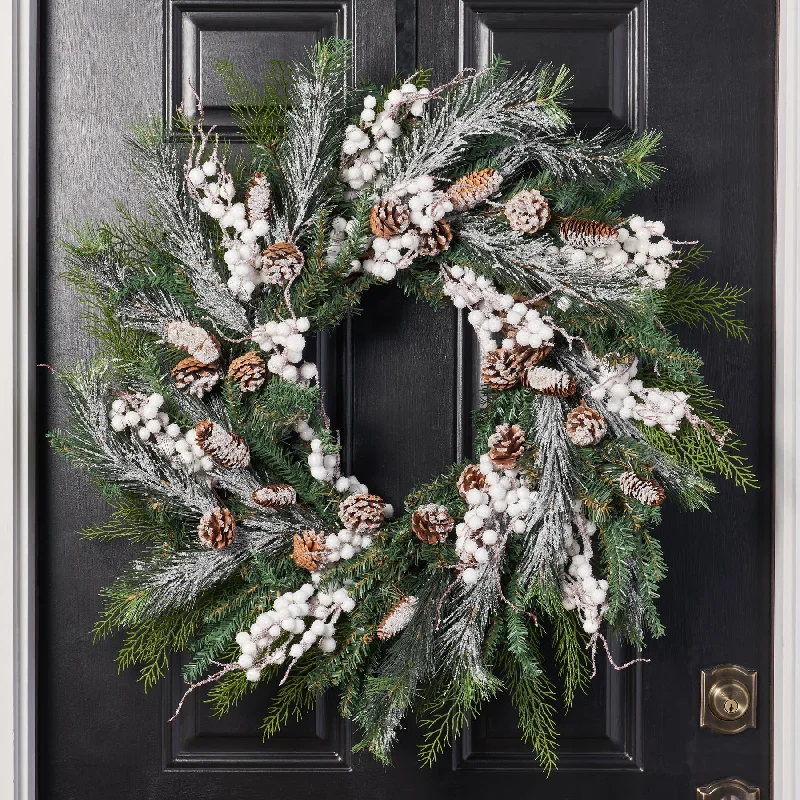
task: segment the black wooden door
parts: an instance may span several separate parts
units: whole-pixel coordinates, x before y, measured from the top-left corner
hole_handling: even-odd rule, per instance
[[[696,786],[737,774],[770,795],[771,507],[773,183],[775,7],[765,0],[434,0],[308,0],[139,0],[135,3],[41,0],[40,252],[39,357],[59,365],[90,353],[74,296],[57,277],[62,265],[57,243],[74,221],[110,214],[129,187],[118,136],[120,126],[180,101],[184,81],[192,77],[214,122],[226,125],[225,100],[210,65],[213,56],[229,57],[255,76],[262,58],[296,56],[313,40],[330,35],[355,37],[357,74],[380,79],[425,63],[443,80],[462,66],[479,66],[497,52],[517,65],[564,61],[575,71],[574,110],[578,125],[663,129],[667,174],[658,188],[635,207],[685,238],[698,237],[714,252],[706,267],[709,278],[752,286],[745,314],[753,329],[749,346],[687,331],[685,340],[706,355],[706,374],[726,404],[762,480],[762,490],[744,495],[723,484],[712,515],[667,513],[660,535],[671,570],[660,599],[668,637],[649,648],[650,663],[618,673],[602,663],[588,698],[581,698],[562,722],[561,769],[547,779],[518,737],[513,713],[501,698],[469,726],[449,757],[425,772],[415,766],[413,724],[402,738],[393,769],[351,754],[349,730],[329,698],[274,740],[262,743],[257,729],[268,687],[224,720],[211,719],[199,695],[174,724],[166,722],[182,688],[176,676],[145,696],[132,674],[115,675],[115,641],[93,646],[89,631],[101,605],[97,593],[134,554],[122,545],[102,548],[78,539],[74,531],[104,516],[104,507],[86,481],[42,447],[39,462],[39,644],[38,763],[41,800],[153,800],[165,798],[417,798],[513,796],[560,800],[692,800]],[[470,447],[469,412],[475,401],[471,336],[453,312],[437,315],[385,287],[367,295],[364,313],[323,345],[327,395],[354,471],[395,505],[415,481],[434,474]],[[759,670],[758,728],[733,737],[699,729],[699,670],[724,661]],[[40,378],[39,431],[58,425],[64,411],[49,379]]]

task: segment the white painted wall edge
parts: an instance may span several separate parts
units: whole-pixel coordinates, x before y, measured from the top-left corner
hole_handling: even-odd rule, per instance
[[[776,322],[775,497],[774,649],[773,694],[773,784],[771,796],[774,800],[794,800],[800,796],[800,736],[797,729],[800,718],[800,601],[797,585],[800,574],[800,548],[797,543],[800,521],[798,490],[800,483],[800,426],[797,421],[800,371],[797,364],[800,357],[800,282],[798,278],[800,247],[800,96],[800,5],[794,0],[784,0],[779,7],[777,176],[776,195],[777,220],[776,237]]]

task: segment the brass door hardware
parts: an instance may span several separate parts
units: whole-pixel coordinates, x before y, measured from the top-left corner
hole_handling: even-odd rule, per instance
[[[737,734],[747,729],[756,727],[757,693],[757,672],[735,665],[728,664],[706,669],[701,672],[701,693],[700,726],[725,734]]]
[[[706,786],[697,788],[696,800],[760,800],[760,788],[752,786],[737,778],[730,778],[711,783]]]

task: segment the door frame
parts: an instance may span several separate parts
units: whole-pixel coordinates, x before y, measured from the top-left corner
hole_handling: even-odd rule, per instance
[[[13,124],[0,127],[0,157],[12,184],[0,197],[0,234],[4,256],[0,270],[0,376],[13,376],[10,389],[0,393],[0,509],[12,509],[13,557],[0,560],[0,648],[14,657],[0,659],[0,795],[18,800],[35,800],[35,677],[36,609],[34,508],[35,504],[35,340],[37,181],[38,0],[0,0],[13,21],[11,26],[0,26],[0,115]],[[775,515],[772,713],[773,725],[772,800],[793,800],[800,795],[799,735],[795,729],[800,710],[800,593],[796,587],[800,578],[800,451],[798,415],[800,411],[800,279],[797,272],[800,255],[800,105],[800,4],[785,0],[779,10],[776,197],[775,466]]]

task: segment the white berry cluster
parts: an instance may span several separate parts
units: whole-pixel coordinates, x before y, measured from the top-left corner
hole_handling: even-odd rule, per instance
[[[484,276],[476,276],[473,270],[456,265],[448,268],[443,275],[443,290],[457,309],[469,308],[468,320],[476,332],[482,351],[494,349],[495,345],[493,336],[502,330],[507,315],[515,306],[514,298],[509,294],[502,294],[496,290],[489,279]]]
[[[430,91],[408,82],[402,85],[400,89],[389,92],[382,111],[376,112],[377,100],[373,95],[365,95],[359,125],[351,125],[347,127],[342,148],[342,160],[341,179],[347,183],[354,194],[374,182],[387,157],[393,150],[393,141],[401,135],[400,121],[406,112],[418,117],[423,114],[425,104],[430,98]]]
[[[445,193],[434,189],[434,177],[427,175],[423,175],[414,180],[396,186],[381,199],[407,204],[409,208],[409,222],[406,229],[397,235],[387,239],[379,236],[373,237],[370,246],[375,256],[364,260],[361,266],[364,272],[373,274],[387,281],[392,280],[398,271],[409,267],[418,255],[419,235],[415,230],[424,233],[430,232],[436,223],[453,210],[453,206]]]
[[[622,418],[642,421],[648,427],[659,426],[670,435],[677,433],[681,423],[690,409],[687,403],[689,396],[682,392],[665,391],[644,386],[641,380],[636,379],[638,361],[635,357],[628,363],[610,367],[605,364],[600,364],[598,381],[591,387],[590,394],[596,400],[604,401],[608,411],[619,414]]]
[[[663,289],[676,261],[669,258],[673,250],[673,243],[664,236],[664,222],[644,220],[641,216],[635,216],[617,228],[617,236],[608,243],[584,248],[569,245],[559,248],[552,247],[547,251],[552,254],[559,253],[561,258],[574,264],[585,263],[602,271],[637,276],[639,284],[644,288]]]
[[[236,188],[232,177],[218,158],[215,150],[210,159],[201,165],[187,164],[186,177],[190,193],[196,200],[200,210],[218,221],[223,233],[222,246],[225,251],[223,258],[231,273],[227,282],[230,290],[242,300],[249,300],[259,285],[265,282],[260,270],[262,258],[258,239],[268,235],[270,228],[265,213],[271,202],[271,191],[265,177],[256,177],[250,191],[253,197],[249,199],[248,206],[241,202],[234,202]]]
[[[336,650],[335,627],[341,613],[350,613],[355,607],[355,602],[343,587],[328,591],[319,591],[310,583],[305,583],[296,592],[286,592],[275,599],[271,609],[259,615],[248,631],[239,632],[235,637],[241,651],[238,661],[238,666],[246,671],[247,680],[254,682],[260,681],[262,669],[269,665],[281,665],[289,658],[293,664],[315,644],[326,654]]]
[[[572,524],[566,524],[564,543],[571,558],[567,571],[561,575],[560,581],[563,605],[566,610],[576,610],[580,617],[584,631],[590,635],[598,631],[607,607],[608,582],[602,579],[598,580],[593,575],[591,560],[593,553],[591,545],[591,537],[597,530],[597,526],[585,516],[581,502],[577,499],[573,504]]]
[[[163,395],[155,393],[148,396],[140,395],[129,395],[115,399],[112,403],[109,415],[111,427],[116,431],[121,432],[127,428],[136,433],[141,441],[154,443],[162,454],[168,458],[176,457],[192,473],[205,473],[214,470],[214,462],[196,443],[195,429],[191,427],[184,435],[177,423],[171,423],[168,414],[160,410],[164,402]]]
[[[506,322],[512,329],[503,340],[501,344],[502,349],[511,350],[518,346],[537,348],[552,344],[553,329],[543,321],[537,309],[528,307],[523,303],[515,303],[506,315]]]
[[[334,264],[339,255],[348,235],[354,227],[354,220],[347,220],[342,217],[335,217],[332,221],[332,228],[326,253],[326,261],[328,265]]]
[[[485,475],[485,489],[472,488],[468,491],[465,498],[468,508],[463,522],[456,526],[456,539],[455,548],[461,562],[461,578],[467,585],[476,583],[488,563],[491,549],[499,544],[501,548],[509,532],[522,533],[525,529],[525,520],[536,498],[525,483],[523,476],[515,469],[498,469],[487,455],[483,454],[480,460],[480,470]]]
[[[270,321],[253,329],[251,337],[264,352],[273,353],[267,361],[267,368],[270,373],[277,375],[289,382],[307,385],[317,378],[317,366],[310,362],[303,362],[303,353],[306,343],[305,333],[310,329],[310,321],[305,317],[299,317]]]

